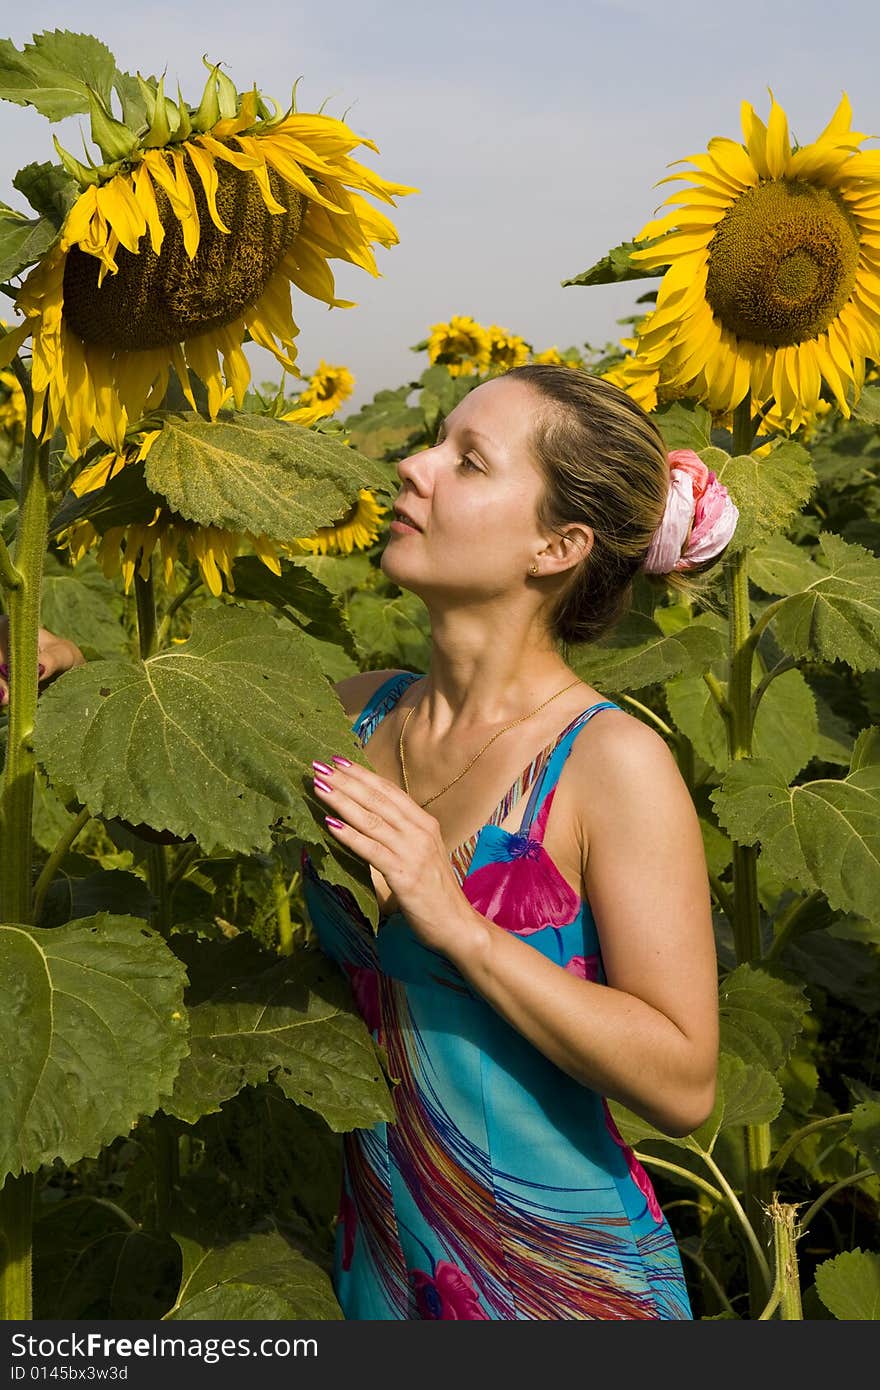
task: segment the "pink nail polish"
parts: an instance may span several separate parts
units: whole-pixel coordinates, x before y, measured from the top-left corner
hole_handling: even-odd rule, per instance
[[[331,776],[334,773],[335,769],[322,762],[313,759],[312,764],[313,768],[320,772]]]
[[[349,767],[352,765],[351,760],[337,755],[332,755],[332,760],[338,765],[344,767]]]
[[[337,829],[343,828],[343,822],[328,815],[327,814],[324,818],[327,824]]]
[[[333,788],[323,781],[315,777],[314,782],[314,786],[323,793],[332,793]]]

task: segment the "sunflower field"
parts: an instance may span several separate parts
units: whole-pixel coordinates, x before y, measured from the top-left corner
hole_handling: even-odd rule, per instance
[[[22,168],[13,183],[33,215],[0,205],[0,633],[9,654],[0,671],[0,906],[0,1317],[11,1319],[340,1319],[330,1277],[344,1133],[394,1118],[394,1080],[343,976],[319,951],[304,907],[302,854],[377,927],[369,869],[326,834],[310,763],[338,749],[368,767],[332,684],[365,669],[428,669],[431,639],[425,606],[380,571],[399,459],[433,444],[440,421],[475,385],[524,362],[550,362],[606,376],[654,414],[669,448],[693,448],[729,490],[741,516],[734,538],[696,602],[663,581],[639,574],[628,614],[602,641],[563,653],[574,672],[663,734],[692,795],[703,832],[720,968],[722,1036],[715,1110],[699,1131],[674,1140],[615,1104],[617,1126],[649,1170],[682,1251],[694,1315],[702,1319],[873,1319],[880,1305],[880,151],[865,147],[845,97],[814,143],[796,148],[775,97],[766,123],[744,102],[741,139],[716,137],[688,160],[662,213],[567,286],[633,281],[635,307],[619,343],[548,346],[458,312],[426,328],[409,379],[348,414],[353,373],[298,345],[297,304],[306,295],[338,308],[332,260],[378,275],[374,251],[398,241],[386,209],[416,191],[352,157],[365,141],[340,120],[242,90],[215,64],[192,102],[157,79],[123,72],[106,46],[88,35],[49,31],[20,49],[0,38],[0,99],[33,107],[51,122],[82,115],[91,135],[84,164],[55,140],[56,159]],[[87,661],[41,686],[37,657],[41,625],[77,643]],[[246,342],[274,354],[281,381],[253,384]]]

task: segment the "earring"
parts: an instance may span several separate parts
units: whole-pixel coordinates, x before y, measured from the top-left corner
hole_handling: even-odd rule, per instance
[[[529,572],[531,574],[537,574],[539,568],[536,561],[533,561],[530,567]]]

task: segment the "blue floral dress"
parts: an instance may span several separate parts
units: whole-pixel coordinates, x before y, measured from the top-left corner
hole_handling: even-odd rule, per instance
[[[387,1053],[398,1119],[343,1135],[343,1175],[333,1272],[334,1289],[346,1319],[691,1319],[679,1251],[644,1170],[620,1137],[603,1097],[573,1079],[505,1021],[444,955],[420,943],[400,910],[382,918],[375,936],[349,890],[321,879],[303,850],[305,903],[323,949],[345,972],[368,1028]],[[605,983],[599,939],[589,904],[574,893],[543,848],[543,832],[560,774],[578,731],[601,709],[621,707],[604,700],[581,713],[521,774],[484,827],[449,856],[464,893],[477,910],[570,973]],[[405,671],[381,684],[352,727],[363,746],[411,682],[422,677]],[[515,834],[500,827],[510,809],[531,788],[522,823]]]

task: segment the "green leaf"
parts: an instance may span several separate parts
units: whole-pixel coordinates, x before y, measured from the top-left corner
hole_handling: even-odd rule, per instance
[[[638,249],[644,249],[653,244],[653,240],[646,240],[637,244],[633,242],[624,242],[613,248],[589,269],[572,278],[561,282],[563,287],[578,285],[588,286],[634,280],[645,278],[658,278],[665,274],[666,267],[646,270],[631,260],[632,253]]]
[[[880,1254],[856,1248],[825,1261],[815,1269],[815,1283],[819,1297],[835,1318],[842,1320],[880,1320]]]
[[[326,1271],[295,1248],[278,1232],[260,1232],[214,1249],[205,1249],[196,1241],[174,1231],[174,1237],[183,1253],[183,1274],[175,1305],[165,1316],[165,1320],[338,1320],[344,1318]]]
[[[774,636],[784,651],[796,657],[814,656],[831,661],[842,661],[858,672],[880,668],[880,558],[832,533],[821,532],[818,539],[828,567],[803,591],[786,598],[774,618]]]
[[[345,428],[350,433],[354,447],[371,458],[382,459],[393,450],[400,449],[424,430],[424,417],[420,408],[406,404],[413,389],[411,382],[395,390],[381,390],[359,412],[349,415],[344,422]]]
[[[257,556],[244,555],[236,558],[233,564],[233,578],[236,596],[269,603],[283,612],[313,638],[338,643],[356,662],[358,653],[340,601],[305,565],[281,560],[281,575],[276,575],[263,564]]]
[[[0,202],[0,280],[7,281],[37,261],[49,249],[57,234],[56,227],[48,219],[41,217],[32,219]]]
[[[386,593],[356,592],[349,601],[348,616],[362,664],[373,666],[384,664],[392,666],[406,666],[414,670],[427,670],[430,653],[429,625],[423,601],[414,593],[408,591],[391,598]]]
[[[247,413],[224,412],[212,423],[190,412],[165,416],[164,427],[146,459],[146,482],[151,490],[164,496],[174,511],[198,523],[288,541],[339,521],[351,508],[361,487],[396,495],[400,485],[391,484],[387,470],[334,438],[295,424]]]
[[[138,918],[102,913],[49,930],[11,924],[0,925],[0,1051],[6,1058],[0,1114],[0,1179],[61,1159],[66,1165],[97,1154],[103,1146],[132,1129],[140,1114],[152,1114],[170,1090],[186,1047],[187,1024],[183,1004],[184,969],[159,935]]]
[[[686,406],[677,401],[656,411],[654,418],[662,434],[668,450],[689,449],[699,452],[711,446],[711,412],[702,405]]]
[[[83,556],[75,567],[64,564],[49,552],[45,558],[41,603],[41,624],[53,632],[62,634],[81,648],[87,659],[108,658],[123,652],[127,646],[127,636],[121,624],[117,596],[90,553]]]
[[[123,1210],[95,1195],[77,1195],[50,1204],[38,1204],[33,1239],[34,1313],[35,1319],[160,1319],[168,1307],[168,1277],[177,1282],[180,1258],[174,1241],[132,1227]]]
[[[172,1098],[162,1108],[191,1124],[245,1087],[272,1078],[288,1098],[320,1114],[334,1132],[397,1118],[371,1035],[353,1005],[350,990],[341,971],[319,951],[303,951],[281,958],[262,950],[247,933],[225,942],[205,942],[183,932],[172,935],[171,947],[187,965],[191,986],[187,997],[190,1022],[190,1054],[182,1063]]]
[[[796,544],[778,532],[762,545],[757,546],[749,557],[749,579],[767,594],[787,596],[799,593],[821,578],[826,577],[827,571],[818,566],[804,546]]]
[[[134,874],[119,870],[101,869],[82,878],[72,878],[60,873],[52,882],[46,895],[37,925],[46,928],[54,928],[75,919],[94,915],[100,911],[138,916],[147,920],[156,905],[156,899],[143,879]]]
[[[720,992],[721,1048],[746,1062],[765,1066],[775,1073],[782,1067],[790,1055],[810,1007],[802,986],[780,979],[763,969],[742,963],[724,979]]]
[[[710,795],[722,825],[738,843],[752,844],[759,840],[772,870],[805,889],[821,888],[833,908],[870,918],[875,913],[880,891],[880,764],[866,764],[842,780],[822,779],[789,788],[776,767],[769,760],[740,759],[729,768],[720,787]]]
[[[850,1131],[850,1136],[860,1151],[873,1167],[876,1173],[880,1174],[880,1101],[873,1099],[861,1102],[854,1108]]]
[[[767,456],[759,458],[752,454],[732,458],[720,449],[701,450],[701,458],[727,488],[740,514],[736,529],[728,547],[729,554],[763,543],[769,534],[785,528],[808,500],[816,485],[816,476],[807,450],[794,441],[784,440],[774,444]]]
[[[9,39],[0,39],[0,97],[20,105],[32,105],[52,122],[77,114],[87,114],[89,109],[88,86],[97,91],[108,106],[116,69],[115,59],[103,43],[92,35],[55,30],[33,35],[33,42],[17,50]]]
[[[18,490],[4,471],[0,468],[0,500],[13,500],[17,501],[18,495]]]
[[[45,162],[28,164],[17,172],[13,180],[13,186],[25,196],[33,208],[43,217],[49,220],[58,231],[80,193],[79,187],[62,166]]]
[[[719,1056],[715,1103],[711,1114],[697,1130],[684,1137],[671,1137],[616,1102],[609,1102],[609,1108],[625,1142],[632,1147],[647,1141],[669,1144],[696,1154],[711,1153],[719,1134],[730,1126],[768,1123],[778,1115],[784,1100],[781,1088],[766,1066],[743,1061],[739,1056],[722,1051]]]
[[[865,386],[858,401],[853,408],[853,414],[859,419],[876,426],[880,425],[880,386]]]
[[[366,915],[376,920],[377,907],[367,865],[327,837],[323,824],[324,804],[314,795],[312,760],[340,750],[362,765],[368,765],[343,710],[312,654],[310,640],[291,625],[282,628],[272,616],[232,604],[194,611],[191,638],[144,661],[102,660],[69,670],[41,695],[34,737],[37,756],[52,780],[67,783],[94,814],[194,837],[208,855],[220,846],[246,853],[271,847],[273,824],[283,819],[285,832],[330,851],[329,878],[349,886]]]
[[[815,754],[818,742],[818,725],[814,695],[800,671],[793,669],[776,676],[765,691],[759,704],[753,728],[754,757],[767,759],[775,764],[786,781],[794,778]],[[674,677],[666,683],[666,694],[670,713],[677,727],[690,739],[699,755],[720,772],[724,772],[730,764],[726,724],[711,692],[701,676]],[[753,689],[758,685],[762,674],[755,663],[751,675]]]
[[[698,619],[686,627],[667,635],[654,620],[646,615],[631,611],[606,639],[583,648],[572,661],[573,669],[593,683],[621,692],[663,682],[682,673],[700,675],[725,655],[724,637],[720,631]]]

